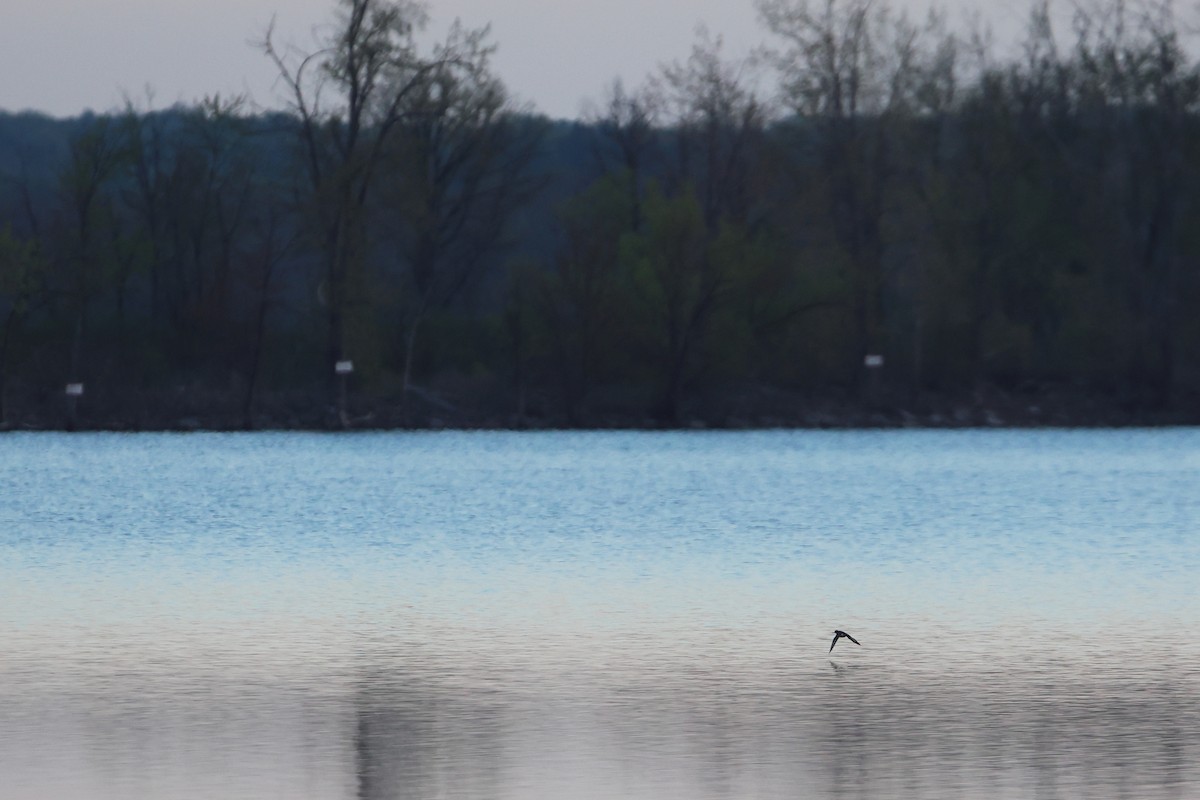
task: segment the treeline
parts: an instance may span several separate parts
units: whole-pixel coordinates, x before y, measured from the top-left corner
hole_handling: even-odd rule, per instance
[[[1056,32],[1048,5],[1036,3],[1016,56],[999,58],[984,31],[955,32],[938,13],[916,23],[881,0],[758,0],[770,49],[745,60],[726,57],[719,38],[700,30],[690,59],[665,65],[636,88],[613,83],[581,122],[552,122],[515,102],[492,70],[489,31],[456,25],[437,46],[419,46],[426,10],[408,0],[339,0],[324,48],[302,53],[266,33],[259,47],[278,71],[287,110],[256,112],[245,98],[215,98],[160,111],[131,100],[122,111],[67,120],[0,114],[0,423],[7,427],[331,427],[429,425],[665,425],[1197,421],[1200,404],[1200,227],[1190,224],[1200,204],[1200,72],[1169,4],[1109,0],[1076,9],[1066,37]]]

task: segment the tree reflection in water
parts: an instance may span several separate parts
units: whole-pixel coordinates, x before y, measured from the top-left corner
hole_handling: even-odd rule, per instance
[[[1187,758],[1200,744],[1200,732],[1187,722],[1200,717],[1194,677],[1163,667],[1072,675],[1064,663],[943,673],[837,661],[814,670],[784,661],[671,663],[667,655],[646,653],[635,670],[577,664],[549,673],[498,667],[487,643],[480,645],[485,664],[449,666],[431,653],[396,660],[390,668],[378,660],[360,675],[355,695],[358,789],[361,800],[447,796],[482,799],[569,796],[576,798],[827,798],[1180,797],[1197,777]]]

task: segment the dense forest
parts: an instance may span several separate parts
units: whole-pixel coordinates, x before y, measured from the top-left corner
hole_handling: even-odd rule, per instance
[[[425,7],[408,0],[338,0],[325,48],[302,52],[267,31],[258,45],[277,73],[286,108],[266,112],[242,96],[160,109],[131,97],[122,109],[70,119],[0,113],[0,427],[106,429],[636,426],[1149,424],[1200,420],[1200,226],[1189,224],[1200,209],[1200,72],[1169,2],[1080,4],[1063,32],[1045,3],[1034,3],[1022,41],[1004,58],[985,30],[954,31],[939,13],[915,21],[882,0],[757,0],[767,46],[747,59],[727,58],[718,36],[699,30],[690,59],[666,64],[636,88],[613,82],[580,121],[550,121],[512,99],[492,69],[490,32],[456,24],[441,43],[424,46]]]

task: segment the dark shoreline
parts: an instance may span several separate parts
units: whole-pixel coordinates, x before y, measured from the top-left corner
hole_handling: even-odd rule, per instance
[[[43,398],[37,403],[10,403],[0,431],[110,431],[114,432],[418,430],[708,430],[824,429],[1109,428],[1184,426],[1200,425],[1200,396],[1175,398],[1168,404],[1158,406],[1112,395],[1058,388],[1029,391],[992,390],[968,393],[925,393],[914,399],[885,397],[869,402],[840,393],[791,392],[769,389],[738,393],[698,395],[675,420],[657,419],[631,403],[596,403],[591,409],[575,411],[572,419],[547,398],[529,399],[523,414],[513,410],[514,403],[498,402],[498,394],[480,394],[430,402],[412,396],[407,404],[385,399],[350,398],[344,420],[311,393],[277,394],[260,399],[248,420],[227,395],[174,392],[102,398],[80,403],[72,415],[62,397]]]

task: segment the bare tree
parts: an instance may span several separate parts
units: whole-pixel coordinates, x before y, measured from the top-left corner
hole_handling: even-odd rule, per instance
[[[85,127],[71,139],[67,163],[61,173],[59,181],[64,211],[64,246],[61,263],[65,270],[63,292],[68,301],[73,322],[67,378],[72,382],[81,382],[86,356],[84,350],[89,331],[89,312],[93,301],[112,276],[103,229],[112,224],[113,206],[112,183],[125,162],[127,151],[111,120],[101,117],[85,122]],[[75,425],[75,405],[69,401],[67,426]]]
[[[661,110],[659,100],[650,86],[634,91],[627,90],[621,80],[617,77],[607,89],[599,107],[591,111],[585,116],[599,134],[596,153],[600,168],[604,173],[623,172],[629,198],[630,227],[634,232],[641,229],[643,212],[642,208],[650,162],[656,152],[656,142],[659,137],[658,125]]]
[[[868,352],[886,352],[884,337],[885,222],[889,194],[898,173],[898,131],[919,106],[924,48],[920,29],[879,0],[757,0],[761,18],[780,43],[768,56],[780,75],[784,104],[815,134],[820,172],[817,178],[825,187],[830,226],[849,267],[853,333],[852,356],[856,365]]]
[[[1100,203],[1101,224],[1096,225],[1110,276],[1124,298],[1130,322],[1125,382],[1135,403],[1161,407],[1169,402],[1175,379],[1179,280],[1179,239],[1187,205],[1186,184],[1196,176],[1189,168],[1195,114],[1200,110],[1200,70],[1188,60],[1171,0],[1099,0],[1077,6],[1075,18],[1076,39],[1071,75],[1081,124],[1091,126],[1097,147],[1091,149],[1092,158],[1081,165],[1080,177],[1099,181],[1093,196]]]
[[[430,312],[450,305],[477,279],[486,262],[497,256],[508,219],[536,186],[527,173],[543,129],[534,121],[520,119],[502,84],[491,70],[490,60],[495,47],[487,41],[488,29],[468,30],[456,22],[444,44],[435,51],[436,64],[420,85],[409,91],[401,107],[403,122],[397,126],[386,149],[385,170],[379,181],[379,219],[383,240],[394,247],[393,276],[399,283],[399,314],[403,335],[403,396],[418,390],[414,383],[414,361],[421,330]]]
[[[150,317],[152,322],[158,320],[163,308],[163,272],[170,255],[166,232],[166,212],[169,208],[169,177],[171,157],[164,115],[137,108],[131,98],[127,98],[121,122],[129,154],[129,168],[132,174],[130,185],[123,191],[123,201],[139,222],[148,250]],[[153,94],[147,91],[147,103],[153,102]]]
[[[688,61],[665,64],[654,82],[674,141],[668,167],[671,181],[678,188],[688,184],[693,187],[700,201],[705,224],[714,235],[722,223],[750,224],[755,158],[762,150],[767,113],[753,86],[752,64],[748,59],[728,60],[723,57],[723,40],[700,27]]]
[[[661,421],[678,425],[687,386],[701,370],[704,348],[729,296],[743,256],[762,221],[759,161],[764,149],[767,110],[754,89],[753,64],[747,59],[725,59],[722,40],[700,27],[688,61],[665,64],[652,82],[664,119],[666,191],[669,196],[648,199],[646,236],[640,237],[640,257],[636,259],[644,297],[649,298],[656,333],[651,337],[660,353],[661,394],[654,411]]]
[[[413,0],[339,0],[335,21],[315,50],[303,51],[276,43],[272,24],[259,45],[278,70],[279,79],[298,122],[297,133],[305,174],[303,191],[323,262],[322,296],[326,305],[328,390],[336,424],[347,425],[346,410],[332,367],[346,356],[347,318],[363,300],[351,295],[352,283],[360,277],[368,256],[368,202],[377,183],[388,140],[412,110],[411,96],[426,87],[431,74],[457,66],[461,55],[452,47],[439,48],[432,56],[421,55],[415,35],[427,22],[426,6]]]

